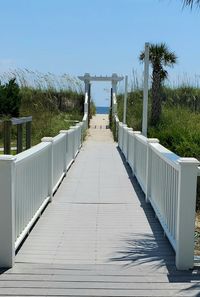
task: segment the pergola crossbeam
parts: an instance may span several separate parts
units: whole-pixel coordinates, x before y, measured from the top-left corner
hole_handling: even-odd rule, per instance
[[[115,73],[112,74],[112,76],[90,76],[90,74],[86,72],[84,76],[78,76],[79,79],[85,82],[98,81],[109,81],[118,82],[124,79],[124,77],[123,76],[119,76]]]

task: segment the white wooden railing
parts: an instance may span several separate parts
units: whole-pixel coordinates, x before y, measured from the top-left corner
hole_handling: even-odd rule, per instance
[[[46,206],[52,199],[53,195],[79,152],[83,140],[83,136],[88,125],[88,95],[85,93],[84,116],[82,121],[68,130],[61,130],[57,136],[53,137],[44,137],[41,143],[15,156],[7,155],[0,156],[0,267],[12,267],[15,257],[15,253],[39,216]]]
[[[146,197],[146,202],[150,202],[164,230],[164,231],[176,253],[176,264],[177,268],[182,270],[192,268],[194,264],[194,237],[195,215],[196,196],[197,176],[199,173],[199,161],[194,158],[181,158],[161,145],[159,144],[159,140],[144,137],[140,132],[132,130],[120,122],[116,114],[114,116],[116,128],[118,131],[118,144],[126,160],[130,166],[133,174],[137,179]]]

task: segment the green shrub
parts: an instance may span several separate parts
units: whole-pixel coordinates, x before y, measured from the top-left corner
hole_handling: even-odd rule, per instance
[[[15,79],[10,79],[8,83],[4,84],[5,85],[0,84],[0,116],[2,117],[6,116],[17,117],[19,116],[20,107],[21,103],[21,98],[20,89],[18,85],[15,81]]]

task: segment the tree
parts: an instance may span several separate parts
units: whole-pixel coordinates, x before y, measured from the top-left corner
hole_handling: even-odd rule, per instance
[[[21,103],[20,89],[18,85],[15,81],[15,79],[11,79],[9,82],[4,85],[3,86],[0,82],[0,115],[3,116],[7,116],[18,117]]]
[[[197,5],[200,6],[200,0],[183,0],[184,7],[185,6],[190,6],[192,8],[195,3]]]
[[[172,66],[177,62],[177,58],[175,54],[175,53],[170,51],[165,43],[161,43],[159,44],[150,44],[149,51],[149,59],[152,66],[152,98],[151,119],[151,123],[154,125],[159,121],[161,113],[161,92],[162,84],[167,77],[168,77],[168,72],[163,68],[167,66],[169,67]],[[145,55],[144,51],[142,51],[139,58],[142,62],[144,59]]]

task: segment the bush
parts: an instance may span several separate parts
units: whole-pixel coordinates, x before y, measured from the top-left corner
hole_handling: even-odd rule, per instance
[[[21,102],[21,98],[20,89],[18,85],[15,81],[15,79],[10,79],[9,82],[4,85],[0,84],[0,116],[4,116],[17,117],[19,116]]]

